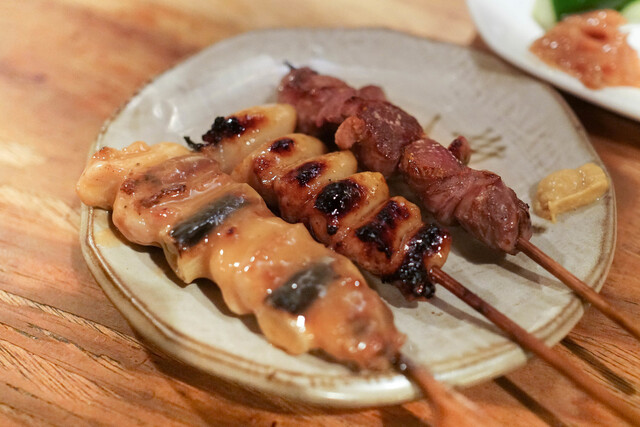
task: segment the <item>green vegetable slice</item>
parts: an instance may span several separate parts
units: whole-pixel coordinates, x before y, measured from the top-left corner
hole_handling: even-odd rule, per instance
[[[585,12],[598,9],[611,9],[620,10],[629,3],[630,3],[634,0],[552,0],[554,9],[557,17],[561,19],[568,15]]]
[[[557,17],[553,5],[552,0],[537,0],[534,4],[533,13],[533,18],[546,30],[550,28],[557,23]]]
[[[640,23],[640,0],[635,0],[628,3],[621,11],[622,15],[631,23]]]
[[[533,17],[543,28],[548,29],[560,20],[569,15],[581,13],[599,9],[612,9],[620,11],[629,22],[640,22],[640,0],[536,0],[533,10]]]

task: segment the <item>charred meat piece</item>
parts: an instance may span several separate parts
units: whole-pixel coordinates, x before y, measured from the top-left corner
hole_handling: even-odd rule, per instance
[[[131,172],[125,177],[113,202],[113,222],[128,240],[141,245],[156,245],[157,231],[179,222],[193,215],[224,187],[233,183],[229,178],[221,174],[217,162],[200,154],[195,153],[170,158],[158,164],[139,167]],[[152,146],[151,152],[162,148],[157,146]],[[139,165],[144,165],[144,158],[142,158]]]
[[[310,157],[304,161],[296,164],[279,174],[273,186],[275,207],[279,207],[280,213],[285,220],[292,223],[301,222],[309,226],[312,213],[314,209],[316,198],[320,191],[329,184],[343,179],[356,173],[357,169],[357,161],[350,151],[328,153],[318,157]],[[266,192],[264,197],[270,197]]]
[[[202,143],[195,142],[189,137],[185,137],[186,142],[193,150],[206,153],[217,160],[223,173],[230,173],[232,169],[231,165],[235,165],[257,147],[266,141],[272,140],[283,134],[293,132],[295,126],[296,112],[291,106],[283,104],[273,104],[268,106],[257,108],[248,108],[226,117],[216,117],[210,129],[202,135]]]
[[[290,136],[281,137],[258,146],[241,161],[233,170],[231,175],[235,180],[248,183],[262,195],[268,205],[273,206],[277,205],[273,192],[273,186],[276,178],[291,166],[305,159],[323,154],[327,151],[323,143],[312,137],[302,134],[294,134]],[[308,170],[305,177],[299,177],[303,179],[311,179],[313,170]],[[306,141],[302,145],[300,141]]]
[[[303,226],[290,224],[274,216],[260,197],[249,185],[237,182],[221,171],[217,162],[201,153],[183,154],[170,144],[151,146],[140,145],[124,150],[111,150],[108,160],[102,152],[90,162],[77,188],[82,201],[105,199],[110,197],[95,198],[95,187],[87,177],[91,177],[105,183],[104,189],[119,188],[113,202],[113,222],[126,237],[133,242],[162,247],[172,269],[186,282],[202,277],[216,282],[229,309],[236,314],[254,314],[262,331],[270,342],[294,354],[320,349],[336,359],[369,369],[387,369],[405,339],[395,328],[391,311],[367,285],[358,269],[346,258],[315,242]],[[273,151],[285,155],[289,142],[280,139]],[[130,165],[130,159],[135,159],[134,167],[123,175],[119,165]],[[144,157],[141,152],[153,154]]]
[[[435,224],[424,225],[415,233],[411,237],[405,245],[406,249],[400,266],[390,275],[384,279],[398,283],[402,286],[401,291],[405,293],[411,292],[411,294],[422,297],[429,298],[434,294],[435,289],[428,279],[430,269],[434,264],[440,267],[441,263],[428,264],[423,261],[426,259],[432,259],[442,254],[444,247],[448,251],[450,240],[449,235],[445,233]]]

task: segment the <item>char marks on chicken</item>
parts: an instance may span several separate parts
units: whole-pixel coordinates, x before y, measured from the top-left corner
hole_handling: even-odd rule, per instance
[[[349,260],[314,241],[303,226],[289,224],[274,216],[257,193],[248,184],[236,182],[221,170],[217,162],[201,153],[192,153],[176,144],[165,143],[152,146],[138,142],[122,150],[104,148],[91,159],[78,184],[78,192],[83,202],[113,210],[113,223],[127,239],[138,244],[161,246],[173,271],[187,283],[197,278],[208,278],[216,282],[229,309],[236,314],[254,314],[266,339],[294,355],[318,348],[336,359],[371,369],[387,369],[403,343],[404,337],[394,326],[392,313],[375,292],[369,288],[358,269]]]
[[[405,111],[387,101],[379,87],[371,86],[358,90],[336,78],[319,74],[307,67],[292,69],[281,81],[278,91],[278,101],[290,104],[299,112],[297,125],[300,130],[327,138],[326,132],[335,130],[333,139],[340,149],[352,149],[362,168],[379,172],[387,176],[398,172],[419,196],[425,208],[444,225],[459,225],[488,246],[515,255],[518,238],[528,240],[532,233],[528,207],[495,173],[471,169],[467,165],[471,152],[468,141],[463,137],[456,138],[447,149],[425,135],[417,120]]]
[[[425,247],[424,226],[419,208],[402,197],[391,198],[384,176],[377,172],[357,172],[357,161],[350,151],[326,153],[326,146],[318,139],[301,133],[280,135],[275,139],[261,137],[269,133],[267,128],[261,129],[250,142],[251,146],[245,158],[225,156],[226,152],[239,152],[238,145],[246,146],[245,142],[234,136],[206,146],[202,151],[220,162],[222,170],[229,170],[234,178],[250,184],[286,221],[303,223],[317,240],[353,260],[363,268],[394,284],[410,299],[432,296],[435,288],[428,275],[431,268],[443,266],[449,250],[450,238],[447,231],[436,226],[431,227],[433,238]],[[254,114],[269,117],[276,106],[254,107]],[[222,123],[245,113],[239,112],[216,120]],[[402,133],[403,127],[392,123],[396,130]],[[371,123],[377,124],[372,115]],[[329,84],[333,79],[326,79]]]

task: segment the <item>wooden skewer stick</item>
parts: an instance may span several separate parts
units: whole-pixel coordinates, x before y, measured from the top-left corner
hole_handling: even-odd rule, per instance
[[[481,427],[498,426],[497,422],[484,413],[480,408],[461,394],[448,387],[444,384],[436,380],[425,368],[414,362],[406,355],[400,354],[394,359],[394,364],[399,371],[415,382],[423,393],[426,398],[430,401],[434,410],[436,420],[435,424],[440,427],[456,427],[470,425]]]
[[[529,241],[519,237],[516,247],[525,254],[570,288],[583,299],[591,304],[599,310],[606,316],[626,330],[637,339],[640,340],[640,328],[632,323],[631,320],[626,317],[618,311],[607,301],[599,294],[575,276]]]
[[[560,353],[553,350],[536,337],[525,330],[495,308],[447,274],[438,268],[433,268],[430,272],[430,277],[433,282],[441,285],[484,316],[509,335],[515,342],[544,360],[572,381],[595,399],[607,406],[620,416],[633,425],[640,425],[640,413],[635,410],[621,399],[590,378],[585,372],[574,366],[570,359]]]

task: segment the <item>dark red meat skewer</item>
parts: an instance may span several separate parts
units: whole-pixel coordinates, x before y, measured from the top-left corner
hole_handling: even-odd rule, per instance
[[[358,90],[335,78],[321,75],[306,67],[292,70],[282,81],[279,88],[278,101],[293,105],[298,112],[298,127],[301,131],[327,139],[332,137],[339,148],[353,150],[363,168],[380,172],[387,176],[399,172],[421,200],[426,209],[445,225],[459,225],[490,247],[512,254],[517,253],[518,239],[528,240],[532,234],[528,206],[517,197],[514,191],[507,187],[499,176],[491,172],[474,170],[465,165],[469,157],[469,146],[465,138],[457,138],[448,149],[426,136],[418,121],[405,111],[387,101],[381,89],[372,85]]]

